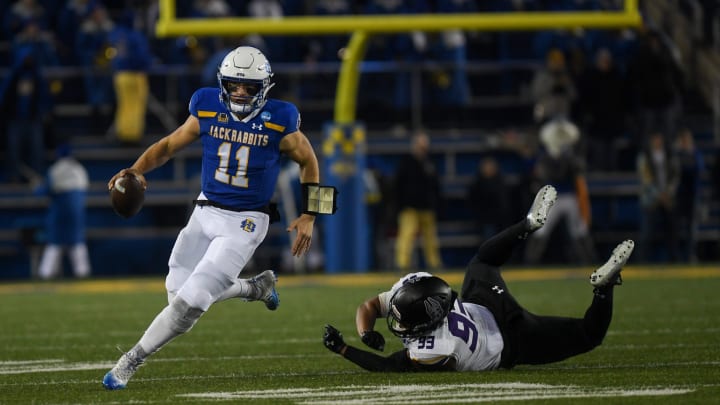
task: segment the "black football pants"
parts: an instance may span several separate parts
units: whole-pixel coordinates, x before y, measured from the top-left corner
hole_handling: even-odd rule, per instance
[[[522,308],[512,296],[500,273],[500,268],[509,258],[516,246],[528,236],[526,219],[505,229],[482,244],[468,265],[460,297],[465,301],[485,306],[492,312],[500,328],[505,344],[502,354],[501,367],[509,368],[517,364],[544,364],[559,361],[591,350],[603,341],[612,317],[612,288],[607,288],[603,293],[595,295],[583,318],[575,318],[535,315]]]

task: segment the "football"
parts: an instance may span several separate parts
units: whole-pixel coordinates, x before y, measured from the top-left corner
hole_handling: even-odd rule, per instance
[[[141,181],[135,175],[128,173],[123,177],[116,179],[115,183],[110,191],[111,202],[114,210],[118,215],[124,218],[129,218],[137,214],[142,207],[144,200],[144,190]]]

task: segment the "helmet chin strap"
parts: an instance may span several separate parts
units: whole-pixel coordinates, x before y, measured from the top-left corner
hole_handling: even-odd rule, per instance
[[[254,109],[251,104],[238,104],[230,102],[229,101],[230,108],[233,113],[246,115],[251,113]]]

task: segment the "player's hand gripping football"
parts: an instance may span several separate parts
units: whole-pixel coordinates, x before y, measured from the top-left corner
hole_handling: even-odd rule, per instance
[[[121,170],[110,179],[108,183],[108,190],[112,190],[115,184],[116,180],[123,177],[127,174],[130,173],[136,176],[143,186],[143,190],[147,189],[147,182],[143,174],[136,170],[131,168],[126,168]]]
[[[331,325],[327,324],[324,328],[323,342],[325,346],[330,350],[341,355],[341,351],[347,346],[344,341],[341,332],[335,328]]]
[[[385,346],[385,340],[382,334],[374,330],[369,330],[362,333],[361,338],[362,342],[366,345],[371,348],[379,351],[383,351]]]

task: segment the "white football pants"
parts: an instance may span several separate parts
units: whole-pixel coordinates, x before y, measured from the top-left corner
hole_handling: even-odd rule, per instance
[[[239,275],[267,234],[269,223],[269,215],[257,211],[235,212],[208,206],[200,207],[196,206],[187,224],[178,236],[169,259],[169,272],[166,278],[166,287],[169,297],[180,296],[190,307],[207,311],[212,304],[220,299],[224,292],[235,283]]]

